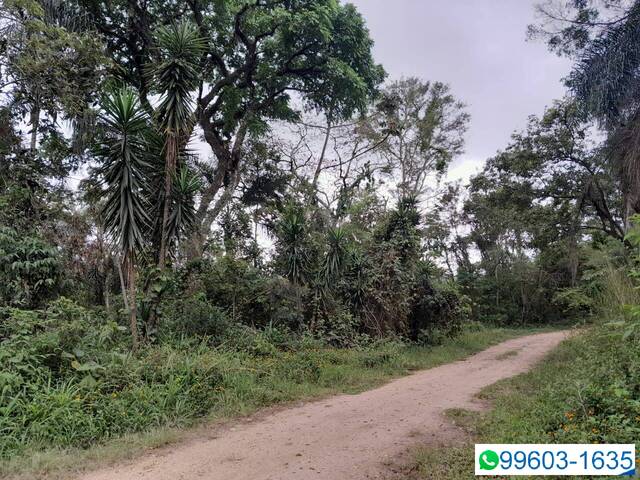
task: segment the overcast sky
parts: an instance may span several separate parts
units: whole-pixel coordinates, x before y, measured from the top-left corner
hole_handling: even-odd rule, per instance
[[[454,95],[466,103],[472,118],[467,136],[466,151],[451,167],[449,178],[466,178],[480,168],[485,160],[507,145],[511,132],[524,126],[529,115],[541,113],[552,100],[563,96],[564,90],[561,80],[568,72],[570,64],[567,60],[549,52],[542,41],[526,41],[526,27],[535,20],[534,0],[351,0],[364,16],[375,43],[374,54],[377,61],[383,64],[391,79],[412,76],[449,83]]]

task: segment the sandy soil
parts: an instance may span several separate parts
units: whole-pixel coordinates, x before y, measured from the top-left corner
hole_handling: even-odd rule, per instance
[[[401,378],[376,389],[355,395],[342,395],[277,412],[250,423],[243,423],[182,444],[154,451],[131,463],[86,474],[81,480],[268,480],[312,479],[325,480],[368,479],[383,478],[386,463],[391,463],[418,442],[430,441],[438,443],[453,433],[443,415],[443,411],[450,408],[473,408],[478,406],[474,396],[480,389],[497,381],[526,371],[567,336],[563,331],[522,337],[504,342],[466,359]]]

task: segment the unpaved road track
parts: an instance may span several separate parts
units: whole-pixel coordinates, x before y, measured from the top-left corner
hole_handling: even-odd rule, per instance
[[[385,472],[384,463],[399,456],[418,441],[426,438],[436,441],[447,432],[442,411],[455,407],[474,407],[473,395],[486,386],[526,371],[567,336],[566,332],[553,332],[522,337],[504,342],[466,359],[403,377],[374,390],[355,395],[342,395],[284,410],[252,422],[237,425],[201,439],[155,451],[131,463],[94,472],[84,476],[83,480],[234,480],[338,480],[378,478]]]

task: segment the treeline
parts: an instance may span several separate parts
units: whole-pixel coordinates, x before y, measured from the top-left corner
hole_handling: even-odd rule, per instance
[[[136,12],[137,21],[115,21],[127,17],[129,3],[55,2],[8,2],[3,8],[8,42],[3,49],[5,86],[3,111],[2,224],[3,304],[22,309],[43,308],[51,300],[63,295],[86,307],[101,307],[116,318],[126,311],[135,350],[141,341],[154,343],[160,335],[186,334],[215,335],[225,323],[280,327],[324,337],[337,344],[352,344],[357,336],[401,335],[412,339],[438,337],[456,332],[469,313],[468,301],[426,252],[423,207],[426,194],[433,191],[452,159],[462,151],[468,115],[444,84],[411,78],[382,85],[386,73],[371,57],[372,42],[362,19],[353,6],[326,2],[273,3],[221,2],[213,4],[157,2],[152,12]],[[207,145],[193,148],[198,138]]]
[[[451,161],[462,152],[469,115],[445,84],[412,78],[384,82],[385,72],[371,57],[372,42],[362,18],[353,6],[320,1],[293,3],[202,2],[155,2],[154,8],[129,16],[128,2],[41,2],[34,0],[3,5],[2,108],[2,302],[11,308],[44,309],[49,301],[64,295],[85,307],[103,309],[119,322],[126,312],[134,347],[174,333],[209,335],[227,321],[256,327],[277,326],[346,343],[359,335],[374,337],[395,334],[414,340],[452,334],[468,319],[503,325],[541,323],[589,313],[593,308],[592,253],[624,245],[635,209],[633,103],[632,49],[620,36],[635,34],[635,5],[619,16],[579,4],[565,13],[585,16],[614,15],[608,27],[591,20],[578,26],[543,9],[548,24],[530,29],[533,34],[548,35],[551,48],[578,57],[568,81],[570,93],[528,124],[467,186],[441,183]],[[605,72],[598,69],[606,57],[621,68]],[[545,26],[560,21],[565,28],[549,36]],[[188,309],[200,312],[196,322]]]
[[[621,241],[634,211],[631,170],[620,165],[628,144],[610,115],[631,115],[618,105],[606,114],[589,108],[599,80],[587,78],[589,55],[596,57],[587,44],[575,46],[584,55],[569,82],[577,94],[553,105],[541,118],[534,118],[464,191],[460,185],[440,185],[449,163],[462,152],[469,115],[444,84],[411,78],[383,84],[385,73],[371,58],[372,42],[361,17],[353,7],[321,2],[281,5],[222,2],[212,10],[198,4],[157,3],[153,14],[138,11],[139,22],[117,22],[128,12],[126,2],[103,6],[88,2],[7,2],[4,11],[3,83],[2,196],[4,304],[25,308],[40,307],[61,294],[85,306],[102,306],[114,314],[126,309],[133,338],[156,339],[170,296],[184,297],[185,280],[195,271],[217,277],[218,291],[205,301],[232,321],[316,331],[330,323],[350,326],[355,332],[376,336],[394,332],[414,339],[426,332],[466,317],[502,324],[552,321],[588,308],[588,296],[578,293],[586,249],[610,238]],[[607,144],[596,143],[590,129],[599,118],[611,133]],[[550,40],[569,52],[572,30]],[[314,19],[323,30],[312,29],[302,18]],[[616,33],[612,28],[598,33],[603,39]]]

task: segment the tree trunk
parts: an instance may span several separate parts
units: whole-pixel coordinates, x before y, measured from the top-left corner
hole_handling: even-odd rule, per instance
[[[161,231],[160,248],[158,258],[158,267],[163,271],[166,265],[166,260],[169,240],[168,235],[168,227],[170,211],[170,203],[172,184],[176,169],[178,150],[178,143],[175,134],[169,134],[166,142],[164,190],[163,193],[163,213]]]
[[[204,252],[204,245],[215,220],[223,209],[232,199],[241,179],[241,172],[236,170],[230,183],[219,197],[214,206],[206,212],[205,216],[199,221],[199,225],[190,236],[188,243],[188,250],[187,255],[189,260],[193,260],[201,257]]]
[[[321,174],[325,156],[328,145],[330,138],[332,127],[331,121],[328,118],[327,123],[326,134],[324,140],[320,156],[318,160],[316,168],[313,179],[312,186],[315,187],[317,186],[320,174]]]
[[[242,121],[236,132],[235,139],[232,146],[227,142],[220,139],[209,120],[205,117],[200,116],[199,123],[203,130],[205,141],[210,145],[218,163],[213,178],[208,186],[204,189],[196,215],[196,227],[188,240],[187,255],[188,260],[198,259],[202,256],[205,243],[213,223],[224,206],[228,203],[240,180],[240,171],[242,167],[242,150],[252,116],[249,112]],[[225,188],[220,198],[216,201],[218,194],[222,188]],[[214,207],[210,210],[211,204],[216,200]],[[225,180],[229,178],[233,179],[229,183]]]
[[[123,299],[125,310],[129,311],[128,293],[126,287],[123,271],[123,267],[125,260],[120,261],[118,257],[116,260],[119,277],[120,280],[121,292]]]
[[[111,313],[110,291],[111,281],[111,269],[107,267],[106,270],[103,288],[105,290],[103,295],[106,312],[109,314]]]
[[[135,353],[138,348],[139,339],[138,339],[137,318],[136,286],[136,275],[135,262],[130,251],[125,257],[126,267],[128,280],[129,300],[129,319],[132,338],[132,349]]]
[[[620,164],[620,172],[624,203],[624,234],[632,227],[632,216],[636,214],[640,213],[640,110],[638,110],[632,119],[624,126],[620,127],[611,140],[612,149],[617,158],[616,159]]]
[[[165,147],[165,163],[163,197],[163,210],[157,266],[161,273],[166,269],[166,263],[169,245],[169,219],[171,207],[171,195],[173,180],[176,170],[178,154],[178,140],[175,134],[168,133]],[[151,338],[157,330],[158,318],[158,310],[160,299],[160,295],[156,295],[151,301],[149,305],[148,317],[144,331],[147,339]],[[149,288],[153,287],[153,281],[148,281]],[[145,292],[145,297],[148,297],[148,292]]]

